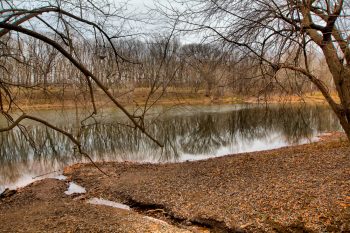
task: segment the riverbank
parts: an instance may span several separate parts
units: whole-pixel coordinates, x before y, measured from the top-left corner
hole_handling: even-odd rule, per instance
[[[199,90],[194,93],[192,89],[180,88],[169,88],[164,92],[158,91],[149,96],[150,91],[149,88],[136,88],[132,90],[126,89],[110,90],[114,97],[118,100],[120,104],[126,107],[135,106],[142,106],[146,104],[146,99],[148,106],[155,104],[156,105],[170,106],[177,105],[192,105],[229,104],[260,103],[327,103],[320,92],[307,93],[302,96],[294,95],[282,95],[278,94],[265,96],[253,96],[235,95],[229,92],[223,94],[219,96],[205,96],[205,90]],[[77,93],[77,91],[66,89],[63,95],[58,88],[52,88],[45,91],[41,91],[37,90],[30,93],[19,93],[16,99],[16,103],[22,110],[31,109],[52,109],[83,108],[92,108],[91,99],[88,93]],[[99,108],[103,108],[115,106],[100,90],[96,90],[94,95],[95,105]],[[337,101],[338,99],[334,93],[333,98]]]
[[[179,232],[184,231],[203,232],[350,232],[350,148],[348,142],[336,135],[331,135],[316,143],[272,150],[227,156],[200,161],[169,164],[140,164],[127,162],[121,163],[110,162],[97,164],[110,176],[105,176],[90,164],[77,164],[66,168],[64,174],[68,177],[68,181],[44,180],[18,190],[16,194],[0,199],[0,222],[7,222],[0,226],[0,232],[12,231],[41,232],[49,231],[66,232],[100,231],[105,232]],[[95,197],[127,204],[132,207],[132,212],[111,207],[91,205],[85,201]],[[87,193],[68,196],[64,194],[69,180],[86,188]],[[156,221],[149,216],[166,222]]]

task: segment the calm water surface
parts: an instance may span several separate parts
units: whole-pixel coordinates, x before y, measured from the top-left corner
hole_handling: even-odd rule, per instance
[[[86,113],[82,110],[70,110],[60,111],[44,110],[31,113],[44,118],[53,124],[64,128],[75,134],[80,133],[80,137],[86,151],[97,161],[112,161],[171,162],[202,159],[236,153],[263,150],[304,143],[315,140],[317,135],[328,131],[341,130],[337,119],[328,107],[321,105],[269,105],[268,107],[260,105],[223,105],[219,106],[185,106],[169,109],[160,107],[156,108],[150,113],[147,121],[148,131],[165,145],[162,149],[139,132],[124,125],[127,124],[125,117],[118,111],[106,109],[97,117],[99,124],[90,119],[83,123],[88,126],[83,129],[79,129],[81,119],[86,118]],[[32,122],[25,122],[26,129],[17,128],[13,131],[0,134],[0,192],[6,187],[13,188],[24,185],[38,178],[37,176],[60,170],[69,164],[87,161],[78,154],[74,153],[74,146],[66,137],[43,126]],[[4,126],[4,120],[0,118],[0,126]]]

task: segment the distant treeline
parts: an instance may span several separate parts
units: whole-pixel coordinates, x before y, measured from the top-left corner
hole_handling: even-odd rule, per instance
[[[185,88],[194,93],[201,91],[207,96],[215,97],[224,95],[228,93],[240,95],[274,94],[282,92],[288,94],[299,94],[316,91],[315,87],[299,74],[294,72],[286,72],[275,75],[271,67],[264,67],[256,60],[246,55],[243,51],[226,47],[221,44],[182,44],[179,39],[159,36],[146,40],[126,39],[114,41],[114,48],[103,41],[93,41],[85,40],[75,41],[70,53],[89,69],[107,86],[111,89],[119,89],[150,88],[154,91],[159,90],[165,92],[168,87]],[[51,46],[38,40],[28,38],[15,40],[8,40],[0,58],[0,72],[2,84],[17,87],[37,87],[46,90],[53,87],[63,90],[73,88],[87,88],[86,79],[81,78],[82,74],[73,65]],[[332,86],[331,79],[324,60],[316,55],[311,55],[311,64],[313,68],[327,85]]]

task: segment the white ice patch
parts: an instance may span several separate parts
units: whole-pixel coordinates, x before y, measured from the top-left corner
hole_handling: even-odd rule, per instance
[[[70,195],[76,193],[80,194],[82,193],[86,193],[86,189],[83,187],[78,185],[73,182],[70,182],[69,185],[67,192],[66,190],[65,193],[66,195]]]
[[[99,205],[103,205],[112,207],[126,210],[130,210],[130,207],[127,205],[111,201],[100,198],[91,198],[93,199],[89,199],[87,202],[91,204]]]
[[[67,179],[67,177],[61,174],[62,175],[55,176],[54,179],[57,179],[62,181]]]

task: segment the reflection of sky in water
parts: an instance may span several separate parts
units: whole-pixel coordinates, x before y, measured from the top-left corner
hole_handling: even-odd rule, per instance
[[[283,135],[281,135],[274,133],[265,138],[255,138],[252,140],[246,141],[243,139],[235,143],[231,143],[226,146],[222,146],[214,152],[210,154],[199,154],[195,155],[186,153],[182,154],[181,161],[191,161],[200,160],[232,154],[235,154],[248,152],[261,151],[289,146],[292,145],[283,139]],[[306,138],[300,140],[297,144],[303,144],[311,142],[317,141],[318,138],[316,136],[310,139]]]
[[[104,124],[92,125],[81,132],[81,138],[85,148],[95,161],[133,161],[157,163],[162,162],[174,162],[203,159],[237,153],[272,149],[295,144],[301,144],[316,140],[315,136],[324,132],[340,129],[337,120],[329,109],[324,106],[305,106],[301,108],[294,105],[281,106],[273,105],[268,109],[255,105],[225,105],[221,106],[183,106],[170,110],[163,107],[154,108],[150,113],[150,122],[157,116],[156,121],[150,125],[148,131],[165,144],[164,148],[160,148],[139,132],[134,131],[127,127],[115,123],[116,121],[125,123],[125,119],[121,113],[110,109],[104,109],[97,119]],[[79,156],[73,156],[73,146],[67,138],[40,125],[27,122],[28,129],[37,147],[37,153],[32,149],[18,129],[4,134],[0,134],[0,191],[6,187],[13,188],[27,184],[35,179],[57,176],[55,172],[70,164],[78,162],[88,162]],[[55,124],[75,132],[80,124],[80,120],[85,118],[84,112],[76,112],[76,110],[58,111],[43,110],[33,113]],[[47,173],[51,173],[45,176],[35,177]]]

